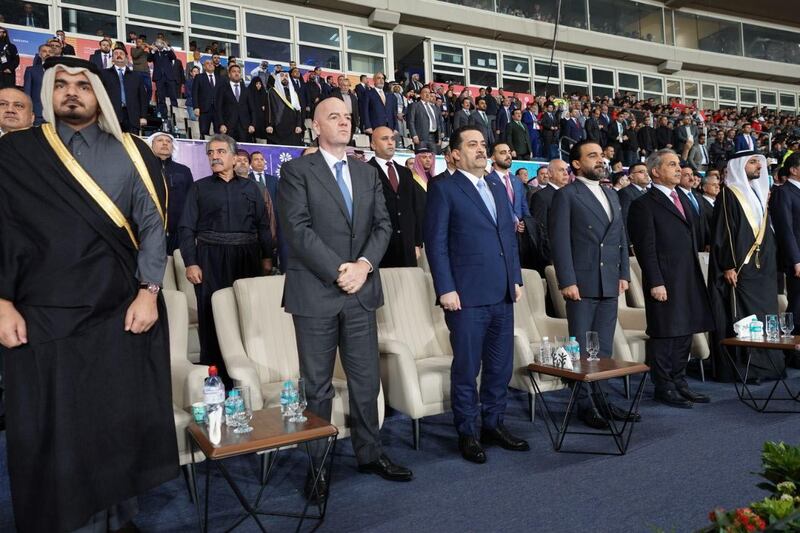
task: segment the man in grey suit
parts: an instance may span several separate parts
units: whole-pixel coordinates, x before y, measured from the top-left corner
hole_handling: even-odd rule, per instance
[[[484,98],[477,101],[477,110],[470,114],[468,122],[469,126],[475,126],[479,128],[483,134],[487,145],[487,153],[492,153],[492,150],[495,143],[495,138],[491,122],[486,112],[487,106],[487,102]]]
[[[456,111],[454,115],[453,122],[453,131],[458,129],[469,124],[470,115],[472,114],[471,110],[472,102],[471,98],[464,98],[462,101],[462,108]]]
[[[425,145],[429,147],[436,153],[440,152],[439,141],[441,130],[439,117],[442,116],[434,103],[429,87],[423,87],[420,92],[420,99],[411,106],[407,113],[407,125],[415,148]]]
[[[601,146],[593,141],[581,141],[573,146],[570,152],[571,165],[576,175],[576,181],[556,191],[549,216],[549,239],[551,255],[561,293],[565,299],[569,334],[576,337],[584,354],[587,331],[598,331],[600,348],[599,357],[611,358],[613,350],[613,339],[617,322],[618,296],[627,289],[630,277],[627,241],[620,202],[615,191],[600,186],[599,180],[608,177]],[[596,429],[606,429],[608,418],[626,420],[627,413],[609,403],[608,412],[600,412],[597,407],[606,403],[580,398],[579,416],[584,423]]]
[[[351,116],[342,100],[332,97],[320,101],[314,111],[313,128],[319,144],[318,152],[284,163],[278,188],[280,225],[287,248],[287,266],[283,307],[293,317],[299,355],[300,374],[306,381],[308,408],[323,419],[330,420],[334,389],[331,385],[337,349],[347,378],[353,447],[360,472],[377,474],[392,481],[408,481],[413,477],[410,470],[392,463],[383,452],[380,440],[377,403],[380,386],[379,359],[375,310],[384,303],[378,266],[388,246],[392,229],[377,169],[345,154],[351,132]],[[306,495],[310,500],[326,498],[327,480],[319,491],[312,494],[313,471],[306,477]],[[312,452],[321,460],[322,446],[315,446]]]

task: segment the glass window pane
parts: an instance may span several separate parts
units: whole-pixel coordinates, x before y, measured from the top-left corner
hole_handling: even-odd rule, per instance
[[[236,42],[224,41],[214,37],[197,37],[191,34],[190,39],[197,42],[197,48],[205,53],[211,53],[210,47],[212,43],[217,43],[220,55],[227,56],[233,55],[239,57],[240,55],[240,45]],[[208,33],[204,29],[204,33]]]
[[[470,50],[469,54],[470,56],[470,67],[487,68],[494,70],[498,69],[497,60],[497,53],[492,53],[474,50]]]
[[[732,101],[736,101],[737,97],[736,96],[736,88],[730,87],[719,86],[718,91],[719,89],[719,99],[722,100]]]
[[[384,53],[384,40],[382,36],[373,34],[359,32],[348,30],[347,33],[347,45],[349,49],[354,50],[383,55]]]
[[[286,63],[291,60],[291,44],[287,42],[256,38],[247,36],[246,40],[247,44],[247,57]]]
[[[557,10],[557,0],[542,0],[534,2],[527,0],[496,0],[497,12],[503,14],[551,23],[555,22]],[[572,27],[586,28],[586,5],[585,0],[563,0],[561,8],[561,24]],[[465,3],[461,1],[455,3]]]
[[[745,55],[755,58],[796,64],[800,64],[800,33],[797,33],[745,24],[743,33],[744,37]]]
[[[219,29],[237,31],[236,16],[236,12],[233,10],[216,7],[205,4],[191,3],[191,23]]]
[[[757,91],[753,89],[746,89],[742,88],[740,91],[740,101],[748,103],[757,103]]]
[[[29,27],[42,28],[49,28],[49,10],[47,5],[18,0],[0,0],[0,14],[5,15],[5,23],[11,23]]]
[[[304,22],[299,22],[299,40],[301,41],[337,47],[340,47],[340,33],[338,27],[325,26]]]
[[[619,87],[635,89],[639,89],[639,79],[638,75],[620,72],[618,72],[618,83]]]
[[[614,75],[613,71],[599,69],[593,68],[592,73],[593,83],[598,84],[614,86]]]
[[[565,83],[563,87],[563,92],[569,95],[577,94],[579,96],[588,95],[589,93],[587,86],[576,85]]]
[[[535,92],[537,96],[551,96],[549,95],[560,96],[561,94],[561,87],[559,82],[555,82],[551,81],[548,85],[543,81],[538,81],[534,83]]]
[[[588,81],[587,76],[587,68],[578,66],[570,65],[564,65],[564,79],[568,80],[584,82]]]
[[[606,96],[611,97],[613,96],[614,89],[611,87],[592,86],[592,97],[597,96],[602,97]]]
[[[450,65],[435,65],[434,70],[447,73],[451,73],[459,75],[464,75],[464,70],[463,68],[448,66]]]
[[[285,39],[291,39],[290,20],[281,18],[257,14],[249,12],[245,14],[246,30],[249,33],[267,37],[275,37]]]
[[[623,0],[593,0],[589,2],[591,30],[614,35],[654,42],[664,43],[664,35],[662,13],[662,9],[656,6]]]
[[[776,93],[770,92],[761,91],[761,105],[768,105],[772,106],[776,105]]]
[[[116,0],[65,0],[65,2],[71,4],[76,5],[81,7],[102,9],[112,11],[116,11],[117,5]]]
[[[465,79],[463,74],[458,74],[444,73],[434,72],[433,77],[433,81],[437,83],[453,83],[459,85],[465,85]]]
[[[552,79],[559,79],[559,74],[558,63],[554,62],[552,64],[547,61],[541,60],[535,60],[535,72],[536,76],[545,77],[549,76]]]
[[[114,15],[101,14],[95,12],[81,11],[70,8],[62,8],[62,28],[65,32],[76,33],[99,36],[117,37],[116,18]]]
[[[437,63],[446,63],[454,65],[464,65],[463,50],[464,49],[436,44],[434,46],[433,61]]]
[[[384,58],[355,53],[348,53],[348,70],[362,73],[368,73],[385,72],[384,67]]]
[[[531,85],[529,80],[520,80],[507,78],[503,78],[503,83],[502,85],[505,91],[508,91],[516,93],[530,93],[531,89]]]
[[[741,23],[726,21],[678,12],[674,12],[676,40],[676,46],[713,52],[735,55],[741,55]]]
[[[780,93],[780,103],[781,107],[790,107],[794,108],[796,105],[796,98],[794,94]]]
[[[128,0],[128,12],[132,14],[163,19],[176,22],[181,20],[180,0]]]
[[[479,70],[470,69],[470,84],[484,87],[488,86],[495,87],[497,86],[497,76],[496,72],[490,72]]]
[[[299,45],[299,64],[316,67],[317,66],[327,69],[336,70],[341,70],[340,53],[335,50],[304,45]]]
[[[126,24],[126,34],[130,32],[134,32],[138,35],[146,35],[146,42],[152,43],[155,39],[158,33],[163,33],[169,45],[173,47],[183,48],[184,44],[184,36],[183,32],[162,27],[155,27],[132,24]]]
[[[700,104],[702,109],[717,109],[718,107],[716,101],[712,100],[701,100]]]
[[[509,73],[524,74],[530,74],[530,64],[528,58],[523,58],[511,56],[504,56],[503,61],[504,71]]]
[[[663,80],[660,78],[656,78],[645,76],[643,76],[642,81],[642,86],[644,91],[655,93],[661,93],[663,90]]]
[[[674,34],[673,25],[672,10],[668,9],[664,9],[665,33],[665,44],[670,45],[674,45]]]
[[[681,96],[681,81],[674,79],[667,79],[667,94],[672,95]]]
[[[695,97],[695,98],[699,96],[699,88],[697,82],[684,82],[685,93],[686,97]]]
[[[494,11],[494,4],[493,0],[466,0],[468,1],[460,0],[442,0],[449,3],[456,4],[462,6],[486,10],[490,11]]]
[[[714,85],[702,84],[702,97],[705,99],[714,99],[716,96],[716,88]]]

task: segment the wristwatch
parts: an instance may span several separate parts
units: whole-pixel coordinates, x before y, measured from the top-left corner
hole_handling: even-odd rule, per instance
[[[160,292],[161,288],[159,285],[152,283],[143,283],[139,285],[139,289],[143,289],[154,295],[156,295]]]

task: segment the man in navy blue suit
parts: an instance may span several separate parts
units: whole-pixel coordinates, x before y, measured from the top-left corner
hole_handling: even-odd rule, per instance
[[[512,162],[511,149],[507,143],[499,143],[493,147],[492,154],[492,172],[486,176],[488,181],[494,181],[502,185],[506,191],[509,205],[510,206],[517,225],[517,232],[524,232],[524,218],[530,216],[529,206],[527,202],[525,186],[522,182],[511,175],[510,170]]]
[[[512,435],[503,424],[508,386],[513,370],[513,303],[520,298],[522,282],[514,220],[505,190],[500,183],[483,179],[486,162],[486,144],[480,129],[474,126],[465,126],[455,131],[450,138],[450,148],[457,170],[450,178],[431,181],[428,190],[424,229],[426,249],[438,301],[444,310],[454,356],[451,368],[451,401],[461,455],[470,462],[485,463],[486,455],[482,445],[496,444],[508,450],[526,451],[530,448],[527,442]],[[477,418],[481,414],[480,443],[477,438]],[[476,386],[476,377],[481,373],[480,392]]]
[[[793,312],[795,328],[795,333],[800,323],[800,152],[794,152],[787,157],[783,164],[789,175],[787,183],[780,187],[773,187],[769,204],[775,234],[780,252],[778,256],[782,263],[778,266],[785,273],[788,302],[787,311]]]
[[[195,115],[198,116],[200,133],[201,138],[210,133],[208,132],[210,127],[212,134],[218,131],[219,125],[216,121],[216,100],[217,84],[226,83],[226,79],[217,75],[212,60],[206,59],[203,63],[204,67],[204,71],[195,77],[192,86],[192,97]]]
[[[735,138],[735,152],[746,151],[756,151],[756,145],[755,140],[751,133],[752,129],[751,124],[744,124],[740,133]]]
[[[396,122],[395,118],[396,106],[396,99],[388,92],[384,90],[385,82],[385,75],[379,72],[374,75],[373,80],[374,87],[366,90],[364,98],[359,100],[362,106],[361,117],[364,127],[364,132],[368,134],[372,134],[373,130],[380,126],[386,126],[393,130],[396,130]]]
[[[34,125],[39,126],[44,120],[42,117],[42,110],[41,95],[42,81],[44,72],[43,65],[44,60],[51,55],[51,47],[47,44],[41,44],[38,49],[38,55],[41,60],[40,62],[26,68],[24,74],[24,91],[32,100],[35,118]]]
[[[165,41],[157,39],[148,56],[148,61],[153,62],[153,80],[156,84],[157,104],[157,108],[158,112],[162,118],[167,118],[166,98],[169,97],[172,107],[177,107],[177,79],[173,63],[177,59],[174,51],[169,47]]]
[[[125,48],[118,48],[112,51],[112,66],[105,70],[101,71],[101,79],[114,109],[118,121],[123,132],[138,133],[139,129],[147,125],[147,94],[140,75],[127,69],[128,57]]]
[[[577,178],[574,182],[558,190],[554,196],[548,222],[550,250],[561,293],[565,299],[569,333],[578,340],[582,353],[586,353],[585,339],[587,330],[599,332],[600,357],[611,358],[613,350],[613,339],[617,323],[618,295],[627,290],[630,277],[627,240],[620,202],[614,190],[600,186],[599,181],[608,175],[601,146],[594,141],[582,141],[574,145],[570,152],[570,161]],[[626,419],[628,414],[609,403],[609,412],[599,412],[593,399],[580,398],[579,417],[589,426],[598,429],[607,428],[607,418]]]

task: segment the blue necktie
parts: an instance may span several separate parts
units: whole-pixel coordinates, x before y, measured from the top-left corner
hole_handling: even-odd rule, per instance
[[[691,203],[696,215],[700,215],[700,211],[698,203],[693,193],[690,191],[687,195],[690,202]]]
[[[342,194],[348,213],[350,219],[352,219],[352,199],[351,194],[345,182],[343,175],[343,168],[347,161],[339,161],[334,165],[336,173],[336,182]]]
[[[486,180],[482,178],[477,181],[477,185],[480,195],[492,217],[496,224],[497,221],[496,216],[496,208],[494,200],[490,192],[487,187]]]
[[[124,73],[123,69],[117,69],[119,79],[120,83],[121,95],[121,105],[126,108],[126,97],[124,85]]]

